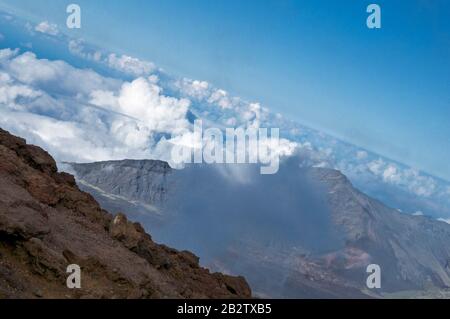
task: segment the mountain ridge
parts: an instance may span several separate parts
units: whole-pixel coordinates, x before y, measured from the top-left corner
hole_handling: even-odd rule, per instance
[[[302,195],[294,191],[304,189],[301,183],[295,178],[296,170],[304,171],[301,176],[311,180],[316,184],[320,184],[319,201],[327,203],[329,208],[329,219],[333,225],[331,229],[339,233],[338,241],[342,240],[342,244],[328,252],[314,253],[303,245],[303,240],[297,241],[291,246],[275,238],[275,248],[265,245],[264,240],[251,230],[225,247],[220,246],[223,255],[213,257],[208,266],[214,269],[234,274],[243,274],[249,280],[253,290],[263,296],[288,297],[318,297],[322,296],[334,298],[343,296],[360,298],[369,296],[386,297],[413,291],[412,295],[448,294],[450,285],[450,268],[447,263],[450,258],[450,249],[445,243],[450,241],[450,225],[437,221],[425,216],[414,216],[401,213],[368,196],[356,189],[345,175],[333,169],[315,168],[304,169],[295,164],[287,163],[279,178],[266,183],[264,179],[258,179],[264,186],[281,188],[280,195],[291,194],[287,197]],[[193,176],[183,189],[199,197],[208,196],[218,200],[217,207],[230,204],[209,193],[215,185],[226,184],[228,180],[207,187],[208,183],[220,175],[210,174],[201,175],[192,173]],[[90,164],[73,164],[78,180],[85,180],[109,192],[114,190],[113,181],[103,174],[106,185],[96,183],[97,177],[105,172],[98,169],[86,169]],[[382,268],[383,288],[377,291],[369,291],[365,286],[366,274],[366,266],[372,263],[379,264]],[[136,170],[125,174],[120,168],[123,164],[120,160],[111,172],[112,177],[122,174],[120,180],[128,181],[151,172]],[[189,173],[172,170],[165,176],[170,176],[171,186],[184,179]],[[166,202],[175,193],[168,184],[164,184]],[[147,221],[147,227],[152,227],[154,218],[150,214],[137,217]],[[263,192],[254,197],[268,196],[271,202],[279,199],[278,195]],[[160,207],[159,223],[164,224],[166,204]],[[301,235],[301,225],[295,222],[288,224],[290,228],[300,227],[294,234]],[[288,215],[273,211],[274,216],[279,215],[279,219],[292,218]],[[327,230],[315,229],[317,238],[322,237]],[[187,216],[183,228],[190,228],[195,221],[189,222]],[[214,216],[207,216],[211,222],[207,224],[215,227]],[[270,185],[279,181],[286,181],[287,187],[280,184]],[[197,194],[196,189],[202,184],[206,185]],[[294,214],[305,214],[301,207]],[[199,229],[195,234],[199,237],[204,230]],[[105,165],[100,162],[90,168]],[[101,200],[102,194],[94,195]],[[241,219],[245,221],[246,216],[240,215]],[[187,209],[186,216],[192,215]],[[310,215],[304,222],[315,216]],[[230,205],[230,209],[240,209]],[[274,228],[278,221],[274,220]],[[268,270],[266,275],[262,269]],[[289,229],[283,228],[289,233]]]
[[[180,251],[155,243],[139,223],[130,222],[124,214],[112,215],[101,208],[92,196],[79,190],[73,176],[57,170],[56,162],[49,154],[37,146],[27,145],[25,140],[14,136],[0,128],[0,297],[5,298],[251,298],[251,292],[244,278],[214,273],[200,267],[198,257],[188,251]],[[81,289],[69,289],[66,285],[66,267],[70,264],[78,264],[81,268]]]

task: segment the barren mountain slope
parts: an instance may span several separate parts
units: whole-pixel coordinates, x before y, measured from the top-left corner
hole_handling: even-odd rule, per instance
[[[56,163],[50,155],[38,147],[26,144],[24,140],[0,129],[0,298],[82,298],[221,298],[252,297],[249,287],[243,278],[227,276],[217,273],[212,274],[206,269],[199,267],[198,258],[189,252],[175,250],[155,243],[139,224],[129,222],[123,214],[113,216],[99,206],[92,196],[79,190],[72,175],[57,172]],[[66,285],[66,269],[69,264],[78,264],[81,268],[81,289],[68,289]]]
[[[221,167],[187,168],[181,171],[171,170],[166,163],[155,161],[116,161],[71,165],[83,187],[108,207],[130,213],[137,207],[141,208],[141,214],[135,217],[150,229],[180,229],[191,234],[188,249],[195,249],[211,269],[245,276],[256,294],[264,296],[287,297],[361,297],[369,295],[385,296],[396,295],[420,296],[449,295],[450,282],[450,225],[425,216],[413,216],[399,212],[357,190],[340,171],[320,168],[303,168],[293,159],[281,165],[279,173],[274,176],[261,177],[256,173],[243,184],[222,177]],[[382,287],[369,292],[366,286],[366,266],[373,263],[380,265],[382,273]],[[163,237],[176,247],[186,244],[177,238],[167,238],[177,232],[158,231],[154,235]],[[174,208],[179,212],[175,215],[170,212]]]

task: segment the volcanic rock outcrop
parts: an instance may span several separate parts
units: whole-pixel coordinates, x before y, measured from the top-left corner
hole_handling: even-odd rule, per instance
[[[177,250],[155,243],[139,224],[130,222],[122,213],[114,216],[101,208],[92,196],[79,190],[72,175],[58,172],[54,159],[38,146],[26,145],[26,141],[0,129],[0,298],[251,298],[251,291],[245,279],[211,272],[199,266],[199,259],[190,252]],[[81,267],[81,289],[69,289],[66,284],[67,266],[75,263]]]

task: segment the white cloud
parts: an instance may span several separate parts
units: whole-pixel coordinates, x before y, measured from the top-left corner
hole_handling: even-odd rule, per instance
[[[90,103],[103,107],[109,107],[116,111],[140,120],[147,127],[153,131],[158,132],[172,133],[183,128],[185,128],[189,125],[186,116],[190,103],[188,99],[179,99],[163,95],[161,88],[150,79],[140,77],[131,82],[125,82],[118,92],[106,91],[92,91]]]
[[[90,50],[89,50],[85,47],[84,40],[80,39],[73,39],[69,41],[68,46],[69,52],[76,56],[89,60],[91,60],[97,62],[101,62],[103,55],[100,51]]]
[[[208,99],[209,104],[216,104],[222,108],[223,109],[231,108],[233,104],[229,97],[228,93],[224,90],[220,89],[218,89],[214,91]]]
[[[83,41],[78,39],[76,40],[70,40],[68,46],[69,50],[72,54],[77,55],[84,57],[84,50]]]
[[[38,32],[39,32],[50,35],[55,36],[59,34],[58,26],[56,24],[50,23],[48,21],[44,21],[35,26],[34,30]]]
[[[400,175],[396,166],[392,164],[388,164],[386,168],[383,172],[382,176],[384,181],[392,183],[397,183],[401,182],[402,178],[402,176]]]
[[[208,104],[218,106],[222,109],[230,109],[237,106],[239,99],[230,97],[227,91],[220,89],[215,88],[205,81],[192,80],[190,79],[184,78],[175,82],[175,87],[179,89],[181,93],[191,98],[194,98],[200,101],[206,101]]]
[[[5,112],[22,112],[20,117],[22,124],[16,121],[17,127],[26,128],[24,123],[32,118],[37,123],[43,122],[42,129],[32,125],[33,131],[28,132],[28,136],[41,142],[51,151],[61,155],[67,160],[75,156],[76,150],[61,150],[64,144],[56,138],[51,138],[51,128],[56,127],[53,121],[64,121],[73,136],[70,140],[71,145],[80,145],[80,150],[90,147],[94,150],[78,157],[82,161],[128,158],[157,158],[164,159],[170,147],[170,141],[159,141],[162,133],[173,134],[175,138],[184,138],[180,131],[190,126],[187,120],[188,111],[210,124],[231,127],[278,127],[295,135],[299,142],[291,144],[289,140],[282,140],[280,154],[300,153],[304,165],[336,168],[353,177],[365,174],[391,185],[395,185],[416,195],[427,198],[438,193],[448,197],[449,189],[440,187],[434,178],[382,158],[370,161],[368,152],[354,148],[347,154],[357,154],[351,158],[339,158],[343,144],[327,135],[296,125],[270,112],[259,103],[251,103],[230,95],[226,90],[216,88],[206,81],[170,78],[166,74],[159,79],[160,71],[151,63],[127,56],[105,53],[92,48],[80,39],[69,41],[67,45],[72,54],[97,62],[135,77],[134,81],[127,82],[102,76],[93,71],[75,68],[63,61],[52,61],[37,58],[31,51],[20,54],[18,50],[0,50],[1,92],[0,108]]]
[[[102,107],[106,107],[114,109],[119,109],[118,101],[117,97],[113,91],[112,91],[95,90],[91,92],[90,97],[90,103]]]
[[[21,54],[13,50],[0,50],[0,70],[1,92],[0,106],[1,126],[12,131],[49,150],[58,160],[77,161],[93,161],[128,158],[157,158],[169,161],[170,150],[174,142],[189,140],[192,126],[187,119],[187,114],[191,104],[189,99],[165,95],[156,75],[145,77],[139,77],[130,82],[108,79],[91,70],[83,70],[75,68],[62,61],[53,61],[37,58],[35,54],[28,52]],[[294,153],[297,144],[286,139],[280,139],[279,143],[273,146],[273,141],[267,140],[272,155],[288,156]],[[244,119],[254,126],[259,128],[259,120],[265,111],[258,103],[246,105]],[[159,140],[160,133],[169,134],[168,140]],[[206,88],[206,84],[198,83],[199,88]]]
[[[0,63],[4,61],[6,61],[15,56],[19,53],[19,50],[17,49],[11,50],[13,49],[7,48],[5,49],[1,49],[0,52]]]
[[[17,102],[18,99],[32,100],[42,95],[42,92],[35,90],[27,85],[19,84],[14,83],[14,82],[8,74],[0,71],[0,104],[4,104],[8,106],[14,108],[19,109],[22,107]]]
[[[118,55],[114,53],[105,53],[85,43],[84,39],[72,39],[68,41],[68,51],[75,56],[83,58],[87,60],[97,62],[103,64],[112,69],[134,77],[149,76],[156,71],[156,66],[151,62],[145,61],[126,55]]]
[[[131,82],[125,82],[106,78],[90,70],[77,69],[62,61],[51,61],[37,58],[33,53],[29,52],[18,55],[18,50],[0,50],[0,126],[26,138],[50,151],[58,160],[81,161],[92,161],[129,158],[155,158],[155,148],[162,152],[163,146],[158,146],[152,136],[159,132],[175,133],[181,128],[189,124],[185,118],[189,104],[188,99],[178,99],[163,95],[155,77],[137,79]],[[102,108],[91,107],[89,101]]]
[[[182,79],[175,82],[175,86],[179,89],[186,95],[192,98],[199,99],[197,100],[202,100],[206,98],[211,94],[210,91],[210,85],[208,82],[204,81],[193,80],[185,78]]]
[[[362,150],[358,151],[357,150],[356,157],[359,161],[360,160],[366,159],[368,157],[368,153],[365,151],[360,151]]]
[[[448,224],[450,224],[450,219],[439,218],[436,220],[447,223]]]
[[[367,164],[368,169],[375,175],[381,175],[384,170],[383,169],[385,162],[381,159],[377,159],[379,160],[372,161]]]
[[[403,174],[402,178],[403,184],[407,185],[408,189],[415,194],[424,197],[428,197],[434,194],[437,188],[437,185],[435,179],[431,177],[422,175],[420,172],[414,169],[407,169],[402,172]]]
[[[385,182],[406,188],[411,192],[416,195],[424,197],[428,197],[436,193],[437,183],[434,178],[422,174],[417,170],[409,168],[400,168],[396,165],[385,161],[380,158],[366,164],[369,171],[375,176],[380,178]]]
[[[26,112],[10,112],[0,107],[0,123],[1,127],[21,136],[26,138],[29,142],[43,147],[59,160],[78,161],[86,161],[88,162],[108,159],[117,159],[143,157],[149,157],[150,155],[147,148],[143,150],[132,148],[111,135],[110,131],[100,125],[93,126],[89,123],[78,122],[74,121],[60,121],[50,117]]]
[[[258,103],[251,103],[247,106],[249,107],[241,113],[242,118],[247,122],[249,127],[255,128],[259,128],[261,124],[262,114],[263,111],[260,104]]]
[[[40,87],[45,91],[74,96],[84,95],[89,96],[92,90],[109,89],[115,89],[119,87],[121,82],[117,80],[103,77],[91,70],[84,70],[75,68],[63,61],[51,61],[44,59],[38,59],[34,53],[26,52],[17,56],[18,51],[7,49],[0,51],[0,64],[4,59],[3,66],[5,71],[22,83]]]
[[[231,96],[226,90],[214,87],[206,81],[201,81],[184,78],[173,82],[173,88],[179,91],[181,96],[185,96],[193,100],[193,108],[199,117],[213,120],[215,122],[230,127],[257,128],[263,125],[270,127],[279,127],[279,125],[270,125],[268,124],[283,123],[283,118],[276,114],[271,115],[268,109],[264,107],[259,103],[255,102],[247,102],[238,97]],[[272,116],[274,121],[269,123],[268,119]]]
[[[136,58],[125,55],[118,56],[113,53],[108,55],[107,62],[108,66],[119,71],[135,76],[139,76],[148,75],[155,70],[155,65],[150,62],[140,60]]]

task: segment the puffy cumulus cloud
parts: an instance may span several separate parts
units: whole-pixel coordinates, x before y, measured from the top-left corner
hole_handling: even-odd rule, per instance
[[[210,88],[210,84],[208,82],[204,81],[192,80],[185,78],[178,80],[174,83],[183,93],[190,97],[201,100],[206,98],[211,94],[209,88]]]
[[[26,138],[28,142],[41,146],[47,150],[58,159],[63,160],[86,161],[97,160],[101,158],[106,158],[112,155],[109,149],[92,139],[88,134],[93,134],[92,128],[86,127],[78,123],[61,121],[49,117],[27,112],[11,112],[4,108],[0,107],[0,125],[5,129]],[[94,135],[98,138],[100,132],[97,130]]]
[[[156,100],[156,105],[166,98],[181,100],[185,98],[192,101],[188,113],[191,118],[200,118],[219,127],[240,127],[244,128],[267,127],[280,127],[283,136],[297,142],[295,152],[300,154],[304,166],[326,167],[339,169],[359,185],[372,183],[375,179],[379,182],[397,186],[400,191],[407,191],[428,201],[433,200],[437,194],[444,203],[450,204],[449,193],[446,188],[448,183],[436,179],[424,173],[416,172],[403,165],[335,139],[321,132],[310,129],[270,112],[258,103],[251,103],[240,98],[231,96],[226,90],[218,88],[207,82],[184,78],[178,79],[162,73],[151,63],[127,56],[97,51],[81,40],[73,40],[68,43],[69,51],[78,56],[93,61],[136,78],[143,78],[136,82],[121,83],[114,88],[93,88],[89,95],[89,102],[97,106],[128,115],[129,120],[148,119],[146,126],[119,123],[114,133],[120,141],[137,145],[145,142],[146,132],[170,131],[174,128],[163,121],[159,126],[154,124],[156,119],[162,119],[159,115],[164,113],[157,107],[157,114],[151,116],[145,112],[145,108],[138,104],[129,92],[148,92],[140,96],[145,96],[145,104],[153,105]],[[171,143],[166,140],[159,142],[152,151],[162,159],[170,148]],[[175,120],[182,128],[187,125],[184,118],[179,114],[184,114],[184,108],[175,107]],[[130,102],[132,112],[124,111],[124,107]],[[172,97],[162,95],[162,88],[166,89]],[[163,83],[159,83],[156,74],[161,75]],[[371,187],[362,190],[370,193]],[[15,54],[8,52],[3,55]],[[148,142],[153,143],[151,137]]]
[[[164,82],[160,83],[157,74],[161,75],[154,65],[131,57],[98,52],[80,40],[68,41],[68,49],[74,54],[86,59],[93,60],[134,77],[133,82],[104,77],[93,71],[75,68],[63,61],[52,61],[37,58],[34,53],[8,49],[0,50],[0,67],[2,123],[3,127],[22,128],[22,132],[12,131],[35,140],[55,154],[61,154],[60,159],[84,161],[129,158],[156,158],[167,160],[172,145],[188,141],[191,136],[182,130],[191,127],[187,119],[189,114],[202,119],[213,126],[241,128],[278,127],[288,135],[284,137],[294,138],[295,142],[282,138],[278,152],[282,154],[299,154],[304,166],[311,166],[337,168],[353,178],[368,176],[389,184],[398,186],[418,196],[430,198],[438,192],[445,201],[449,193],[434,178],[383,158],[374,159],[376,155],[342,143],[326,135],[301,126],[270,112],[258,103],[250,103],[204,81],[184,79],[174,79],[167,75],[162,76]],[[58,130],[65,130],[72,134],[63,138],[51,137],[52,131],[54,135],[59,135]],[[14,125],[6,125],[5,118],[9,118]],[[75,145],[69,151],[66,145]]]
[[[59,34],[58,26],[55,24],[51,23],[47,21],[43,21],[35,26],[34,30],[38,32],[50,35],[55,36]]]
[[[178,89],[181,93],[188,97],[197,99],[198,100],[202,100],[206,99],[211,95],[212,87],[208,82],[204,81],[194,80],[186,78],[182,78],[175,81],[173,86]]]
[[[380,158],[378,159],[367,163],[367,167],[370,172],[377,177],[381,178],[384,182],[395,185],[405,187],[414,194],[419,196],[428,197],[435,194],[437,189],[437,183],[435,179],[430,176],[424,175],[417,170],[410,168],[400,167],[395,164],[386,162]]]
[[[190,105],[190,101],[186,99],[179,99],[163,95],[161,87],[154,83],[154,78],[147,79],[140,77],[131,82],[124,83],[118,92],[106,91],[92,91],[90,103],[103,107],[110,107],[116,111],[122,113],[139,120],[152,131],[166,133],[173,133],[180,129],[188,127],[189,123],[186,118],[187,112]]]
[[[23,102],[29,101],[34,99],[42,95],[43,93],[30,87],[26,85],[21,84],[17,84],[7,73],[0,71],[0,103],[19,110],[21,106],[18,102],[19,100]]]
[[[133,120],[127,119],[122,119],[120,118],[113,121],[110,128],[111,133],[120,141],[125,145],[133,149],[145,149],[146,147],[150,147],[152,142],[151,137],[152,132],[150,128],[140,123]]]
[[[57,116],[58,111],[63,111],[59,102],[43,91],[26,84],[21,83],[4,71],[0,70],[0,103],[3,107],[15,110],[35,112],[52,112],[54,116]]]
[[[7,61],[13,57],[17,56],[18,52],[19,54],[19,49],[13,49],[15,50],[8,48],[4,49],[1,49],[0,52],[0,63],[6,61]]]
[[[125,73],[134,76],[141,76],[149,74],[155,70],[155,65],[151,62],[141,60],[130,56],[124,55],[119,56],[113,53],[110,53],[107,58],[107,63],[109,67]]]
[[[78,161],[93,161],[129,158],[155,158],[155,151],[162,152],[164,146],[158,146],[159,139],[154,137],[160,132],[175,133],[190,123],[185,119],[189,104],[188,99],[177,99],[162,94],[162,88],[158,86],[156,77],[140,78],[130,82],[108,79],[90,70],[77,69],[64,62],[39,59],[32,53],[28,52],[21,54],[16,50],[5,49],[0,51],[0,126],[22,136],[31,142],[46,148],[59,160]],[[164,147],[170,146],[167,142]]]
[[[205,81],[192,80],[190,79],[185,78],[176,81],[175,85],[181,92],[183,94],[201,101],[205,101],[209,104],[217,106],[223,109],[230,109],[234,107],[239,103],[239,99],[230,97],[228,92],[222,89],[215,88]]]
[[[239,98],[232,97],[224,90],[216,88],[207,82],[188,79],[175,80],[174,88],[179,91],[181,95],[191,98],[193,102],[193,109],[200,118],[208,118],[227,127],[279,127],[289,137],[297,143],[295,152],[299,154],[302,161],[301,166],[327,167],[341,170],[353,180],[362,180],[364,184],[374,178],[384,183],[396,186],[417,196],[428,198],[439,193],[444,198],[449,195],[444,192],[442,186],[432,177],[380,157],[376,160],[377,155],[350,145],[345,144],[321,132],[309,129],[272,114],[258,103],[250,103]]]
[[[150,74],[157,71],[156,66],[151,62],[142,60],[126,55],[119,55],[102,51],[88,44],[82,39],[70,39],[68,42],[68,51],[75,56],[91,61],[102,64],[111,69],[122,73],[129,76],[135,77],[150,76]]]
[[[131,82],[123,85],[118,98],[118,103],[120,110],[145,121],[146,125],[160,132],[171,132],[181,127],[185,127],[188,123],[186,119],[186,114],[190,104],[189,100],[185,99],[180,100],[172,97],[165,96],[161,94],[162,89],[158,86],[143,78],[139,78]]]
[[[436,220],[447,223],[448,224],[450,224],[450,219],[440,218],[439,218]]]
[[[310,167],[335,168],[333,161],[332,149],[319,148],[312,145],[312,143],[308,141],[304,142],[296,142],[296,149],[295,151],[299,156],[301,160],[300,166],[304,167]]]
[[[232,108],[233,104],[233,103],[228,94],[225,90],[220,89],[216,89],[218,90],[213,91],[209,98],[208,97],[208,102],[211,104],[216,104],[222,108],[223,109],[225,109]]]
[[[407,186],[411,192],[417,195],[425,197],[429,197],[435,194],[437,190],[437,184],[436,180],[432,177],[423,175],[417,170],[409,168],[403,171],[402,178],[402,184]]]
[[[116,110],[119,109],[118,101],[116,92],[111,91],[99,90],[95,90],[91,92],[90,97],[90,103],[97,106],[104,107],[108,107]]]
[[[57,160],[86,162],[130,158],[134,159],[155,158],[153,150],[156,144],[152,137],[152,133],[145,125],[118,115],[110,114],[80,105],[76,105],[78,114],[70,119],[65,121],[43,114],[27,111],[12,110],[0,105],[0,126],[16,134],[26,138],[29,142],[40,146],[49,151]]]
[[[384,170],[382,174],[383,180],[387,182],[393,183],[397,183],[401,182],[402,178],[401,174],[399,173],[398,169],[395,165],[391,164],[388,164],[386,168]]]
[[[375,175],[379,176],[379,175],[383,174],[384,170],[384,166],[387,164],[381,159],[377,159],[377,160],[369,162],[367,165],[368,169]]]
[[[250,103],[247,108],[242,111],[241,116],[244,121],[248,123],[248,126],[252,128],[256,128],[260,127],[262,118],[263,109],[262,109],[260,104],[258,103]]]
[[[174,81],[172,87],[182,95],[193,100],[193,108],[201,118],[207,118],[228,127],[257,128],[266,125],[272,127],[280,127],[275,123],[283,123],[283,118],[275,114],[271,114],[269,110],[258,103],[254,103],[248,102],[238,97],[234,97],[224,90],[213,86],[205,81],[200,81],[185,78]],[[272,117],[274,121],[268,121]]]
[[[80,39],[73,39],[75,40],[70,40],[68,44],[68,48],[71,53],[78,56],[85,57],[84,53],[85,47],[84,49],[83,41]]]
[[[19,55],[17,50],[4,49],[6,50],[0,50],[0,63],[2,67],[6,72],[19,81],[25,84],[37,86],[48,92],[73,95],[89,95],[93,90],[108,89],[114,89],[120,86],[121,81],[104,77],[91,70],[76,69],[64,61],[51,61],[44,59],[38,59],[34,53],[28,52]]]
[[[268,150],[272,157],[289,157],[293,155],[298,149],[298,143],[289,140],[284,138],[277,139],[273,139],[269,137],[268,139],[263,139],[260,143],[260,144],[264,144],[268,149]]]
[[[250,128],[246,129],[241,128],[235,129],[230,128],[223,130],[216,127],[209,127],[200,120],[195,122],[193,128],[185,129],[169,141],[175,148],[169,161],[172,167],[182,167],[187,163],[199,163],[203,162],[210,163],[226,163],[230,164],[243,163],[261,164],[261,172],[273,174],[277,172],[280,160],[293,155],[296,151],[297,147],[297,143],[279,137],[277,132]],[[239,141],[239,136],[246,136],[246,142]],[[238,141],[230,144],[238,136]],[[270,166],[269,172],[264,170]]]

